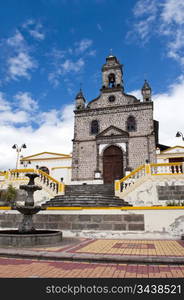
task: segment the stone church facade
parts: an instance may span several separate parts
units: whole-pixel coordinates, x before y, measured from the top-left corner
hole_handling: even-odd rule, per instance
[[[142,88],[142,101],[133,96],[125,93],[123,83],[123,73],[122,66],[115,56],[111,55],[106,58],[106,62],[102,68],[102,85],[99,96],[87,104],[85,99],[81,90],[76,97],[76,107],[74,112],[75,116],[72,163],[72,183],[112,183],[114,180],[122,178],[128,170],[132,170],[148,161],[151,162],[156,162],[156,145],[158,142],[158,122],[153,120],[153,103],[151,97],[151,89],[146,80]]]

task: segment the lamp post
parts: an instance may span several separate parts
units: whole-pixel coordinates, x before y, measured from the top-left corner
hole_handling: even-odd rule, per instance
[[[22,144],[20,147],[16,144],[15,144],[11,147],[14,149],[16,149],[17,155],[16,165],[16,169],[18,169],[19,157],[20,153],[23,148],[27,148],[26,144]]]
[[[28,168],[26,167],[31,164],[31,161],[26,161],[22,160],[23,158],[22,154],[20,157],[20,164],[23,165],[24,168]]]
[[[176,133],[176,137],[182,137],[183,142],[184,140],[184,136],[182,132],[179,131]]]

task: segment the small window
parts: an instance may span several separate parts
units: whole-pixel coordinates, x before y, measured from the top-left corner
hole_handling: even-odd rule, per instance
[[[112,95],[111,96],[110,95],[108,99],[109,101],[110,102],[114,102],[115,101],[115,97],[116,96]]]
[[[91,134],[98,134],[99,130],[99,122],[97,120],[93,120],[91,123]]]
[[[136,131],[136,122],[134,117],[133,116],[129,116],[127,120],[127,131]]]

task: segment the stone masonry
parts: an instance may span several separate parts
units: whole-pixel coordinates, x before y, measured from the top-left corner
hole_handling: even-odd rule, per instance
[[[102,214],[98,215],[91,215],[69,214],[65,215],[59,214],[39,214],[33,216],[34,224],[37,229],[48,229],[71,230],[101,230],[124,231],[134,231],[138,230],[143,231],[144,229],[144,214],[118,215],[106,215]],[[0,228],[16,228],[18,227],[22,217],[21,215],[16,213],[14,214],[0,214]]]
[[[100,91],[100,96],[90,102],[86,105],[86,101],[81,91],[77,96],[77,100],[80,106],[76,106],[75,115],[72,164],[72,181],[90,181],[95,180],[95,173],[100,171],[102,182],[103,184],[103,157],[105,149],[112,145],[119,147],[123,155],[122,165],[123,163],[123,176],[125,173],[126,169],[134,169],[147,161],[151,162],[155,162],[156,158],[155,149],[156,151],[156,133],[154,128],[153,111],[153,103],[150,98],[143,97],[143,101],[138,100],[135,96],[124,94],[122,66],[114,55],[106,58],[106,63],[102,68],[102,87]],[[135,128],[128,130],[127,121],[130,116],[134,118],[135,122]],[[91,124],[95,119],[98,123],[98,129],[95,133],[91,132]],[[151,87],[149,91],[148,84],[146,88],[151,94]],[[144,93],[144,86],[141,92]]]

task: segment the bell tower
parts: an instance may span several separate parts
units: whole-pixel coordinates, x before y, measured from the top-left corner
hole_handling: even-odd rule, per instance
[[[122,64],[120,64],[116,57],[112,55],[109,55],[106,59],[106,63],[103,65],[102,70],[102,86],[101,90],[103,94],[103,92],[119,91],[121,90],[122,91],[124,90],[123,85],[123,81],[122,76],[123,78]]]

